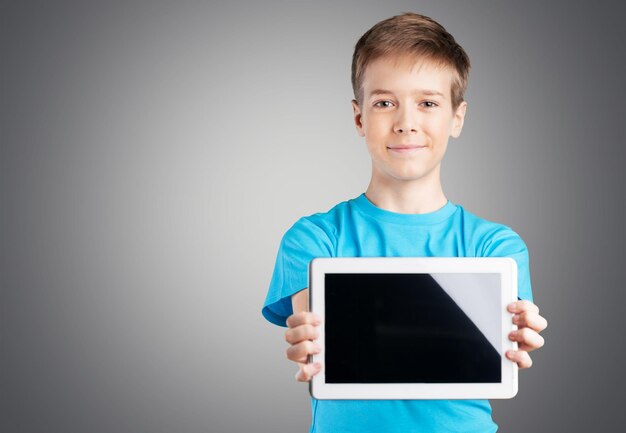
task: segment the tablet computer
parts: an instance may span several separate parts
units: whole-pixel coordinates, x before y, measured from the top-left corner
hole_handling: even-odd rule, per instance
[[[399,257],[343,258],[314,258],[309,265],[309,308],[322,317],[318,341],[323,351],[309,357],[309,362],[322,362],[322,369],[310,382],[310,393],[316,399],[481,399],[512,398],[517,392],[517,364],[504,357],[506,350],[517,349],[517,343],[508,340],[508,334],[517,327],[512,324],[512,314],[507,311],[507,304],[517,300],[517,264],[512,258],[421,258]]]

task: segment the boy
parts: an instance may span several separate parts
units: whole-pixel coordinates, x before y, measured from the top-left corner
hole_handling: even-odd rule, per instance
[[[481,219],[446,199],[440,181],[440,166],[450,137],[459,137],[462,128],[467,105],[463,98],[470,66],[466,53],[443,27],[428,17],[411,13],[406,13],[380,22],[365,33],[356,44],[352,64],[352,82],[355,98],[352,102],[357,133],[365,139],[372,162],[372,175],[367,191],[356,198],[340,203],[325,213],[318,213],[299,219],[285,234],[281,242],[271,283],[262,312],[269,321],[289,328],[284,335],[288,343],[287,358],[299,364],[296,380],[307,381],[322,369],[320,364],[306,364],[308,355],[320,352],[322,348],[315,344],[321,319],[308,311],[308,264],[313,257],[362,256],[476,256],[513,257],[518,265],[518,288],[520,300],[508,306],[519,329],[510,334],[510,338],[518,342],[520,350],[507,352],[506,356],[522,368],[529,368],[532,362],[528,353],[542,346],[543,338],[538,334],[548,325],[532,301],[527,248],[521,238],[509,227]],[[487,400],[320,400],[312,399],[312,432],[493,432],[497,429]]]

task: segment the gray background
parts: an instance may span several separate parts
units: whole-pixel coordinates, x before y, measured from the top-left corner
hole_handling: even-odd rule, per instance
[[[520,373],[520,393],[512,400],[493,402],[495,419],[505,432],[610,431],[624,423],[624,325],[623,312],[625,141],[624,34],[621,11],[598,2],[542,2],[362,1],[335,2],[257,1],[237,2],[2,2],[0,9],[1,94],[0,213],[0,432],[306,432],[311,419],[307,386],[294,382],[295,366],[285,359],[283,329],[267,323],[260,314],[281,236],[299,216],[321,211],[364,192],[369,179],[369,156],[352,123],[350,75],[351,52],[359,36],[379,20],[411,9],[439,20],[466,49],[474,65],[467,97],[469,109],[462,137],[451,142],[442,172],[447,197],[477,215],[512,226],[529,245],[534,298],[549,321],[545,347],[534,355],[535,366]]]

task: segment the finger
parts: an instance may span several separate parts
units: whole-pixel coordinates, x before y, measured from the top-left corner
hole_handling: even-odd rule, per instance
[[[308,355],[316,354],[321,352],[321,347],[319,344],[306,340],[294,345],[289,347],[286,351],[286,355],[288,359],[293,361],[302,363],[306,363],[308,359]]]
[[[321,323],[321,317],[314,313],[306,311],[302,311],[297,313],[293,314],[287,318],[286,323],[289,328],[296,327],[305,324],[309,324],[316,325]]]
[[[533,362],[528,352],[521,350],[515,351],[511,350],[506,352],[506,357],[512,361],[517,363],[520,369],[526,368],[530,368]]]
[[[527,351],[535,350],[543,346],[545,342],[544,338],[535,331],[529,328],[523,328],[509,333],[509,339],[512,341],[517,341],[520,345],[520,349]]]
[[[319,337],[319,330],[316,326],[308,324],[297,326],[298,327],[288,329],[285,333],[285,340],[290,344],[296,344],[302,341],[307,340],[311,340],[315,339]]]
[[[311,380],[312,377],[321,371],[321,363],[317,362],[316,363],[306,364],[301,364],[299,369],[294,378],[298,381],[305,382]]]
[[[523,327],[527,327],[539,332],[543,331],[547,326],[547,320],[538,314],[536,313],[526,311],[513,316],[512,322],[521,328]]]
[[[539,308],[533,303],[527,300],[521,300],[509,304],[507,307],[508,311],[514,313],[520,313],[524,311],[528,311],[536,313],[539,313]]]

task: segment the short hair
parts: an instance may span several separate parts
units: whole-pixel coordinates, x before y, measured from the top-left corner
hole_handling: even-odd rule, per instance
[[[469,58],[464,50],[447,30],[431,18],[415,13],[407,12],[379,22],[362,35],[356,44],[353,56],[351,78],[355,98],[359,106],[362,106],[364,73],[368,65],[378,58],[389,56],[406,57],[411,60],[427,59],[452,68],[456,72],[451,87],[451,97],[453,110],[457,108],[464,99],[464,93],[467,87],[470,65]]]

